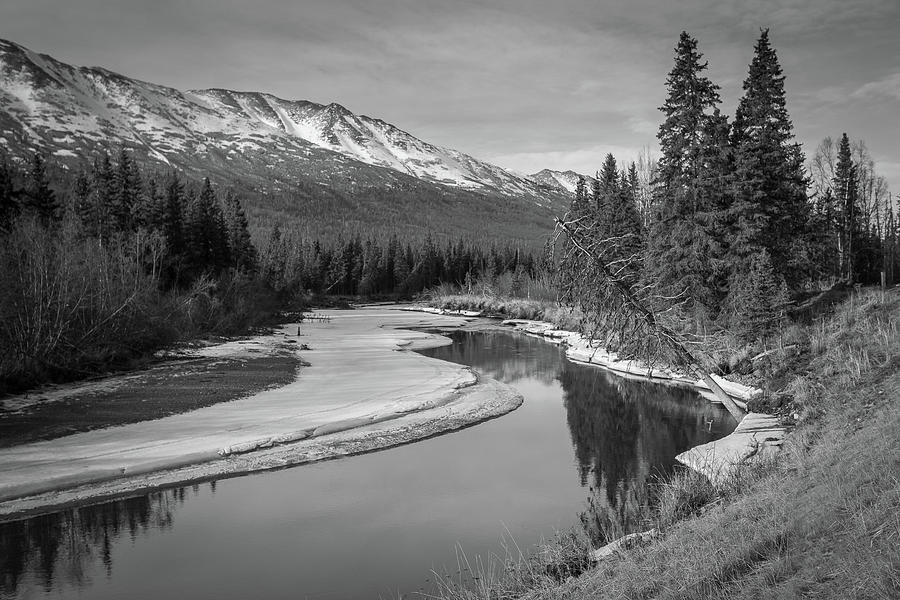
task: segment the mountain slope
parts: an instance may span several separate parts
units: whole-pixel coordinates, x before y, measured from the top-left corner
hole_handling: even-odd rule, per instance
[[[569,193],[574,194],[576,190],[578,179],[582,176],[585,180],[586,189],[590,190],[594,179],[593,177],[582,175],[571,170],[563,171],[557,171],[548,169],[544,169],[529,176],[530,180],[555,190],[561,190]]]
[[[341,105],[285,100],[269,94],[218,89],[183,91],[126,77],[104,69],[71,66],[8,41],[0,42],[0,141],[15,157],[38,147],[64,160],[90,157],[111,145],[129,147],[141,159],[183,168],[217,172],[225,176],[260,183],[314,183],[328,185],[394,187],[406,177],[454,188],[507,197],[522,198],[549,210],[562,199],[526,178],[451,149],[429,144],[384,121],[354,114]]]

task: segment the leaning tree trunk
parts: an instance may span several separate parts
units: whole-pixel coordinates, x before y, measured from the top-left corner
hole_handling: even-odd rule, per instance
[[[575,248],[591,261],[608,283],[612,285],[621,297],[624,310],[628,311],[636,318],[642,321],[649,331],[653,332],[668,348],[672,352],[678,363],[703,380],[717,398],[721,401],[732,416],[739,422],[743,419],[745,413],[701,365],[701,363],[687,347],[678,334],[659,322],[656,316],[632,291],[629,286],[610,268],[610,264],[589,249],[590,244],[586,243],[581,232],[562,220],[556,218],[557,227],[564,231]]]

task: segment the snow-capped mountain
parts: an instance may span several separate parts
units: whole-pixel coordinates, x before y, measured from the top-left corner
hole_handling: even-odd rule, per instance
[[[63,160],[89,158],[109,146],[126,146],[141,158],[182,167],[210,170],[234,177],[289,181],[300,172],[322,184],[341,182],[347,185],[404,185],[397,173],[437,184],[486,193],[528,198],[547,207],[560,199],[530,180],[462,153],[428,143],[382,120],[355,114],[336,103],[324,105],[302,100],[285,100],[269,94],[218,89],[183,91],[133,79],[100,68],[71,66],[8,41],[0,40],[0,142],[12,155],[39,148]]]
[[[593,177],[582,175],[571,170],[563,171],[556,171],[548,169],[544,169],[529,176],[531,180],[543,185],[560,190],[563,190],[573,195],[576,190],[578,179],[583,177],[585,181],[586,189],[590,191],[594,178]]]

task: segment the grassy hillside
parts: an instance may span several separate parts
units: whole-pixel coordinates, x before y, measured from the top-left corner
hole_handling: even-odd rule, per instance
[[[485,577],[481,589],[446,588],[445,598],[593,599],[598,598],[691,599],[792,598],[900,598],[900,434],[900,289],[888,292],[872,291],[854,295],[831,316],[795,333],[801,352],[789,361],[776,357],[769,374],[775,380],[787,382],[782,390],[788,399],[780,410],[799,421],[783,450],[772,463],[749,468],[740,484],[725,492],[711,490],[700,477],[687,475],[662,490],[660,506],[648,518],[647,528],[658,526],[663,534],[655,542],[610,559],[576,577],[560,577],[559,560],[570,561],[579,544],[577,540],[551,546],[532,559],[518,562],[501,577]]]

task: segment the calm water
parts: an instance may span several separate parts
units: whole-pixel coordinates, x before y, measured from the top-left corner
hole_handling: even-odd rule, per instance
[[[672,470],[675,455],[691,446],[728,434],[734,425],[726,411],[689,391],[617,378],[600,369],[568,363],[559,348],[539,340],[514,334],[455,332],[454,345],[429,351],[425,354],[475,367],[480,372],[515,386],[525,396],[525,404],[512,414],[445,436],[363,456],[152,493],[131,499],[75,509],[0,526],[0,598],[141,598],[242,599],[251,598],[398,598],[432,586],[432,571],[457,576],[459,556],[503,554],[511,539],[523,549],[575,524],[590,495],[603,510],[622,515],[645,498],[643,482]]]

